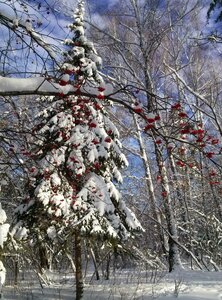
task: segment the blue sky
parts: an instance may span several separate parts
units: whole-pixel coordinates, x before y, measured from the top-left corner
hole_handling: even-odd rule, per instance
[[[106,9],[111,7],[117,3],[118,3],[118,0],[88,0],[88,2],[92,7],[94,6],[95,11],[99,12],[101,11],[105,11]]]
[[[119,0],[85,0],[86,6],[90,7],[90,10],[92,10],[92,12],[97,12],[95,13],[101,12],[107,10],[107,8],[110,8],[117,3],[118,3]],[[76,6],[77,2],[77,0],[46,0],[39,0],[38,3],[40,2],[45,5],[46,5],[47,2],[49,6],[57,6],[61,8],[65,11],[66,11],[66,7],[69,12]]]

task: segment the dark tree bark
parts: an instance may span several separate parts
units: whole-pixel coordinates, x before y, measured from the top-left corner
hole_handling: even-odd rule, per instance
[[[84,287],[83,282],[82,261],[82,256],[81,241],[81,237],[79,231],[76,231],[75,234],[75,257],[76,275],[76,300],[80,300],[83,299],[83,291]]]

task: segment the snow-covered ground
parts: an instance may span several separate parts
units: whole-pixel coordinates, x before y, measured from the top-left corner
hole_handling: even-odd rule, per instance
[[[94,300],[118,299],[131,300],[135,299],[146,300],[156,299],[163,300],[171,300],[177,298],[183,300],[222,300],[222,272],[181,271],[176,273],[168,274],[165,272],[159,273],[137,270],[126,270],[116,271],[110,280],[90,280],[90,276],[86,281],[84,299],[89,300]],[[74,280],[71,274],[62,275],[50,273],[49,276],[51,283],[49,286],[41,285],[34,272],[26,272],[24,278],[16,287],[12,282],[7,282],[3,290],[3,299],[22,299],[61,300],[75,299],[75,293]]]

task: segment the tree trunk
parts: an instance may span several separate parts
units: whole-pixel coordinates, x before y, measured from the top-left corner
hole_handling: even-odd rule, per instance
[[[140,148],[141,157],[143,161],[146,176],[145,178],[145,182],[149,193],[149,197],[148,199],[151,208],[152,214],[157,221],[158,227],[158,232],[159,242],[161,246],[161,250],[163,254],[167,254],[167,248],[166,243],[167,245],[167,240],[161,226],[162,222],[160,213],[158,209],[157,200],[155,196],[153,181],[151,173],[151,170],[149,160],[145,149],[145,145],[141,134],[141,130],[138,123],[137,117],[134,114],[134,120],[136,127],[138,140]]]
[[[169,249],[168,258],[169,268],[169,272],[170,272],[178,268],[182,268],[182,263],[181,263],[179,250],[177,242],[178,240],[178,235],[176,221],[174,214],[174,209],[172,204],[172,200],[170,196],[170,191],[167,173],[166,167],[161,153],[158,149],[159,148],[155,147],[156,152],[157,162],[162,179],[162,190],[164,194],[164,205],[167,224],[169,235],[168,243]]]
[[[105,276],[105,280],[109,280],[110,276],[110,265],[111,257],[110,252],[107,256],[106,261],[106,265]],[[115,269],[115,264],[114,266],[114,271]]]
[[[40,244],[39,247],[39,254],[40,268],[40,272],[41,274],[44,273],[44,270],[48,270],[50,266],[49,263],[48,259],[48,255],[46,247],[44,244]]]
[[[96,280],[100,280],[100,278],[98,268],[96,257],[96,255],[93,250],[91,246],[90,248],[90,251],[92,258],[95,270]]]
[[[76,278],[76,296],[75,300],[79,300],[83,299],[83,289],[84,287],[83,282],[82,263],[82,256],[81,243],[81,239],[79,231],[76,231],[75,234],[75,256]]]

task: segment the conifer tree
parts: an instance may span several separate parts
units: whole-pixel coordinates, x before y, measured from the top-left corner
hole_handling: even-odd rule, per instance
[[[28,171],[29,177],[28,192],[26,198],[16,211],[16,218],[14,230],[16,238],[31,237],[35,241],[50,239],[54,241],[59,237],[64,239],[66,234],[71,232],[75,234],[77,260],[81,257],[80,237],[91,236],[112,240],[124,240],[129,237],[134,230],[142,229],[140,224],[131,210],[127,207],[113,181],[122,183],[122,177],[119,169],[127,165],[127,160],[121,150],[118,131],[109,118],[106,108],[109,104],[105,99],[106,85],[98,72],[101,65],[101,59],[98,55],[92,43],[88,41],[85,35],[84,20],[84,1],[79,1],[74,17],[74,22],[69,26],[74,38],[65,40],[65,44],[68,49],[64,54],[64,61],[61,68],[59,83],[64,92],[67,84],[73,84],[76,89],[76,96],[67,96],[63,92],[54,97],[43,97],[42,99],[48,107],[37,116],[37,124],[33,129],[34,140],[33,145],[25,154],[29,156],[32,163]],[[98,91],[96,97],[85,93],[91,89]],[[75,298],[79,299],[83,296],[81,291]]]

